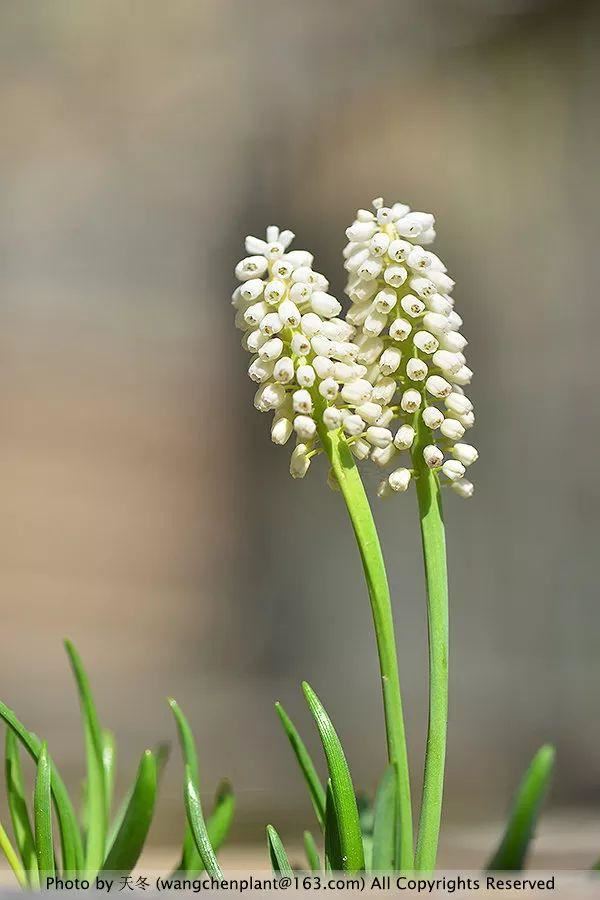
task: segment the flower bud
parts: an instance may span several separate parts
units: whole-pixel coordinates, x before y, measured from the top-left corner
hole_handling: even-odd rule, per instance
[[[401,398],[400,405],[403,410],[408,413],[414,413],[420,408],[422,398],[418,390],[408,389],[403,394]]]
[[[455,443],[451,451],[457,460],[459,460],[463,465],[468,466],[477,461],[479,454],[474,446],[464,443]]]
[[[466,385],[470,383],[472,379],[473,373],[471,369],[465,365],[462,365],[457,372],[452,374],[452,379],[455,384],[462,385]]]
[[[320,333],[322,322],[321,318],[315,313],[307,313],[302,316],[300,326],[302,333],[309,339]]]
[[[285,300],[278,306],[278,313],[284,325],[288,327],[297,328],[301,322],[301,316],[297,306],[292,300]]]
[[[335,430],[342,426],[342,415],[340,410],[335,407],[327,407],[323,413],[323,423],[328,430]]]
[[[399,288],[407,280],[407,271],[402,265],[392,264],[386,268],[383,274],[384,281],[392,287]]]
[[[462,352],[467,345],[467,341],[465,337],[458,332],[454,331],[450,331],[450,332],[440,337],[440,344],[443,349],[452,352]]]
[[[278,445],[283,445],[287,442],[293,431],[293,424],[291,420],[285,417],[280,417],[273,420],[271,431],[271,438],[273,442]]]
[[[342,307],[335,297],[320,290],[314,290],[311,296],[310,301],[312,309],[315,313],[325,318],[331,318],[338,315]]]
[[[435,353],[439,346],[439,343],[435,336],[426,331],[417,331],[413,337],[413,343],[418,349],[424,353],[430,354]]]
[[[425,304],[417,297],[412,294],[407,294],[401,299],[400,304],[406,314],[414,318],[419,317],[425,309]]]
[[[289,357],[280,357],[276,362],[273,369],[273,375],[276,381],[282,384],[286,384],[293,380],[294,376],[294,365],[292,359]]]
[[[380,260],[376,258],[370,257],[360,264],[357,270],[357,274],[360,279],[364,281],[372,281],[377,279],[382,269],[382,264]]]
[[[310,365],[303,365],[298,367],[296,374],[298,384],[302,387],[312,387],[316,378],[316,374],[314,368]]]
[[[267,340],[266,336],[258,329],[255,330],[247,334],[245,342],[245,349],[252,353],[256,353],[264,344]]]
[[[304,334],[297,333],[292,337],[291,346],[293,353],[299,356],[306,356],[310,351],[311,347],[311,343]]]
[[[409,335],[411,333],[412,327],[409,322],[401,318],[396,318],[391,324],[389,328],[389,334],[392,339],[396,341],[404,341]]]
[[[365,437],[372,445],[383,449],[387,447],[392,443],[393,437],[391,431],[386,428],[374,426],[371,426],[366,429]]]
[[[425,362],[417,358],[411,358],[407,361],[406,372],[409,379],[415,381],[422,381],[427,377],[428,371],[428,367]]]
[[[451,481],[455,481],[461,478],[465,473],[465,467],[461,462],[455,459],[446,461],[442,466],[442,473]]]
[[[267,303],[274,305],[278,305],[282,300],[285,294],[286,286],[284,282],[278,279],[274,279],[265,285],[264,292],[264,297]]]
[[[390,377],[381,377],[373,388],[371,397],[369,398],[385,407],[390,404],[396,392],[396,383],[394,379]]]
[[[283,343],[281,339],[277,337],[267,340],[260,348],[259,355],[262,360],[276,360],[281,354],[283,350]]]
[[[350,241],[364,242],[369,240],[374,236],[377,231],[377,224],[373,221],[360,222],[355,221],[352,226],[346,229],[346,235]]]
[[[311,440],[315,436],[316,430],[316,424],[310,416],[304,415],[297,415],[294,420],[293,425],[296,432],[300,440],[303,441]]]
[[[253,304],[247,308],[243,315],[244,322],[251,327],[259,325],[270,309],[264,300]]]
[[[460,496],[464,498],[469,498],[473,495],[474,491],[474,487],[472,483],[465,478],[459,480],[452,483],[451,488]]]
[[[386,288],[379,291],[376,295],[374,299],[375,306],[378,311],[387,314],[393,309],[397,302],[397,296],[396,291],[390,288]]]
[[[313,350],[316,355],[329,356],[332,348],[332,342],[322,334],[316,334],[310,341]]]
[[[451,330],[449,324],[448,317],[432,312],[426,312],[423,318],[423,324],[426,329],[438,337],[447,333]]]
[[[364,460],[368,458],[371,452],[371,446],[364,438],[359,438],[351,443],[350,448],[353,455],[360,460]]]
[[[455,286],[454,280],[448,276],[445,272],[429,269],[427,277],[433,282],[440,294],[449,294]]]
[[[398,450],[405,450],[410,449],[414,441],[416,435],[415,430],[411,425],[403,424],[398,430],[394,438],[394,444]]]
[[[247,281],[254,278],[259,278],[267,271],[268,265],[268,261],[262,256],[255,255],[245,258],[235,267],[235,274],[239,281]]]
[[[384,255],[388,248],[390,243],[390,239],[388,235],[382,232],[377,232],[372,237],[369,245],[370,251],[373,255],[378,257]]]
[[[392,490],[387,479],[383,479],[379,484],[377,488],[377,494],[380,499],[385,499],[391,496]]]
[[[443,453],[436,445],[427,445],[423,450],[423,457],[427,466],[432,469],[440,467],[443,462]]]
[[[335,363],[332,360],[324,356],[316,355],[313,360],[312,364],[319,378],[323,380],[332,376],[333,376]]]
[[[365,430],[365,424],[360,415],[352,414],[345,417],[343,423],[343,429],[346,434],[350,436],[358,436]]]
[[[272,336],[280,332],[283,328],[283,323],[278,313],[273,312],[264,316],[260,323],[260,329],[266,336]]]
[[[298,281],[292,284],[290,288],[289,295],[290,300],[296,304],[302,305],[308,301],[312,293],[312,286],[305,282]]]
[[[405,468],[398,468],[388,475],[388,482],[391,489],[395,492],[405,492],[408,488],[412,477],[410,469]]]
[[[437,314],[448,315],[452,309],[452,304],[449,300],[438,293],[436,293],[424,299],[428,310]]]
[[[259,358],[253,361],[248,370],[249,377],[255,382],[260,384],[268,380],[273,374],[274,367],[272,362],[264,361]]]
[[[242,284],[240,288],[240,293],[243,299],[247,302],[251,302],[257,300],[262,295],[264,288],[264,282],[259,278],[254,278]]]
[[[432,375],[427,378],[426,384],[426,388],[429,393],[438,398],[443,398],[448,396],[452,391],[452,385],[439,375]]]
[[[368,381],[361,379],[357,379],[356,381],[343,385],[341,392],[342,397],[347,404],[354,405],[359,405],[370,400],[373,392],[373,387]]]
[[[303,478],[308,470],[310,463],[310,459],[307,455],[308,449],[305,444],[302,443],[297,445],[291,455],[290,464],[290,473],[293,478]]]
[[[438,350],[433,355],[432,360],[435,365],[442,370],[445,374],[454,375],[460,370],[462,366],[461,361],[458,355],[445,350]]]
[[[383,410],[381,405],[370,401],[360,405],[356,409],[356,413],[366,422],[371,425],[375,425],[382,414]]]
[[[360,343],[359,350],[357,358],[359,362],[370,365],[376,361],[382,353],[384,349],[384,343],[379,337],[368,337]]]
[[[445,418],[440,427],[440,430],[443,436],[452,441],[459,440],[464,436],[465,429],[459,421],[453,418]]]
[[[395,455],[396,453],[396,449],[392,443],[391,443],[385,447],[375,447],[370,454],[372,460],[377,466],[382,468],[387,466]]]
[[[332,402],[337,396],[339,392],[339,385],[332,377],[328,377],[321,381],[318,388],[319,392],[327,401]]]
[[[254,402],[255,407],[261,412],[265,412],[276,409],[282,405],[286,399],[285,391],[282,385],[268,382],[260,386],[255,395]]]
[[[294,392],[292,396],[292,402],[293,410],[297,413],[309,415],[312,413],[313,406],[312,399],[309,392],[305,389],[301,389]]]
[[[401,262],[405,261],[413,250],[413,245],[405,240],[397,239],[390,242],[388,249],[388,256],[396,262]]]
[[[431,429],[434,430],[440,427],[444,420],[444,415],[440,410],[432,406],[428,406],[423,410],[422,415],[423,421],[426,426]]]
[[[455,413],[461,415],[472,411],[473,407],[472,403],[468,399],[468,398],[461,394],[453,391],[452,393],[445,398],[445,404],[446,408]]]
[[[402,354],[400,350],[394,347],[390,347],[381,354],[379,362],[381,372],[385,375],[390,375],[397,371],[400,365],[402,357]]]
[[[373,310],[367,317],[363,326],[364,333],[369,336],[376,337],[382,332],[387,323],[387,313],[383,313],[377,310]]]

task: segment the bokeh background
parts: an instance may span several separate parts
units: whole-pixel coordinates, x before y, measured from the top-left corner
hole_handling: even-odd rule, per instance
[[[315,465],[304,484],[287,477],[288,453],[270,444],[266,419],[256,413],[229,301],[243,237],[275,222],[294,229],[342,295],[341,247],[354,210],[379,195],[437,213],[439,254],[448,261],[470,345],[480,453],[474,500],[447,502],[452,598],[452,697],[445,840],[470,827],[464,848],[489,847],[519,774],[541,741],[556,742],[559,762],[550,806],[600,843],[600,606],[598,595],[598,341],[600,314],[595,280],[600,201],[597,167],[600,9],[595,2],[528,0],[301,0],[23,2],[0,7],[0,484],[1,695],[49,744],[73,787],[83,776],[76,699],[60,640],[70,635],[87,662],[103,717],[121,740],[121,788],[144,745],[174,734],[164,696],[176,695],[197,729],[207,792],[222,774],[234,780],[240,801],[235,841],[261,841],[266,820],[293,834],[311,821],[309,805],[271,704],[281,698],[317,750],[298,683],[308,677],[336,719],[358,783],[371,790],[385,762],[375,651],[359,562],[339,499],[324,487],[325,469]],[[415,782],[419,781],[426,716],[425,613],[414,494],[376,507],[395,600],[403,687]],[[181,829],[180,764],[174,752],[152,838],[156,847],[178,843]]]

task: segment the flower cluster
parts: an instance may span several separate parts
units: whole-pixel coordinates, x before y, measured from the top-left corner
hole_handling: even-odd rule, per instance
[[[434,215],[414,211],[399,202],[388,208],[378,199],[373,202],[373,211],[359,210],[355,220],[346,232],[349,241],[344,251],[345,265],[349,278],[346,290],[351,301],[346,321],[358,330],[353,342],[359,347],[357,362],[367,367],[366,377],[373,385],[372,400],[385,407],[380,413],[389,425],[395,419],[395,433],[385,447],[372,448],[359,440],[351,448],[360,457],[370,456],[377,465],[386,466],[404,451],[411,451],[412,467],[397,467],[379,486],[380,496],[406,490],[414,472],[424,465],[441,473],[454,490],[463,497],[471,496],[474,486],[465,477],[466,468],[478,458],[477,450],[462,439],[474,422],[473,406],[462,388],[471,382],[472,371],[466,364],[464,353],[467,341],[460,332],[462,321],[455,309],[451,294],[454,284],[441,260],[426,247],[434,241]]]
[[[392,434],[379,426],[375,416],[366,428],[359,411],[372,405],[382,414],[381,407],[371,403],[374,388],[366,378],[367,366],[358,362],[359,347],[352,341],[356,328],[340,318],[341,304],[328,292],[329,284],[325,277],[312,269],[313,257],[308,251],[288,249],[295,235],[290,231],[281,231],[274,225],[266,229],[266,240],[250,236],[246,238],[246,250],[249,255],[236,266],[235,275],[241,283],[234,292],[232,302],[236,310],[236,326],[245,332],[241,343],[253,356],[248,372],[250,377],[258,386],[254,400],[255,407],[262,412],[274,412],[270,436],[275,443],[283,445],[295,434],[297,443],[291,455],[290,472],[294,478],[304,477],[314,455],[320,451],[319,431],[341,429],[351,436],[364,430],[369,449],[376,448],[381,441],[381,433]]]

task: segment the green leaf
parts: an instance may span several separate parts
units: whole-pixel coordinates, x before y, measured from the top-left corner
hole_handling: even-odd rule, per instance
[[[102,734],[102,759],[104,774],[105,798],[105,805],[107,820],[107,830],[108,828],[108,820],[111,811],[113,799],[116,768],[116,743],[114,735],[108,730],[104,730]]]
[[[207,820],[207,831],[212,846],[216,852],[224,842],[228,834],[233,818],[235,810],[235,799],[232,788],[229,782],[224,781],[218,786],[215,798],[215,804],[213,809]]]
[[[290,877],[294,874],[282,842],[276,830],[272,825],[268,825],[266,830],[269,853],[272,867],[274,872]]]
[[[326,796],[325,791],[309,753],[296,728],[281,704],[277,702],[275,707],[299,765],[307,785],[318,822],[323,831],[325,825],[325,810]]]
[[[326,798],[326,821],[324,838],[325,842],[325,849],[326,869],[333,871],[341,871],[343,868],[343,857],[340,838],[339,827],[332,791],[331,780],[328,780]]]
[[[43,743],[39,755],[34,792],[34,826],[37,861],[42,885],[45,885],[45,878],[54,876],[55,872],[52,827],[51,787],[51,769],[48,757],[46,744]]]
[[[184,799],[188,821],[197,849],[208,875],[221,880],[223,879],[223,874],[217,861],[215,853],[208,835],[197,787],[195,783],[190,765],[186,761],[185,770]]]
[[[81,870],[83,859],[83,848],[77,818],[67,790],[55,764],[51,760],[51,788],[58,819],[61,839],[63,869],[64,873],[75,873]],[[12,730],[33,759],[37,765],[41,749],[41,742],[35,735],[27,730],[17,718],[12,710],[0,702],[0,716]]]
[[[331,784],[331,792],[338,826],[343,870],[352,871],[364,870],[365,865],[364,854],[357,803],[349,768],[338,736],[329,717],[317,696],[309,685],[304,681],[303,691],[318,728],[327,762]]]
[[[392,763],[386,769],[376,792],[374,811],[372,870],[376,872],[388,872],[395,871],[396,849],[397,842],[396,827],[398,819],[396,786],[397,778],[395,767]]]
[[[135,786],[135,781],[128,790],[123,798],[110,826],[106,842],[107,849],[111,847],[120,828],[128,808]],[[170,752],[170,745],[167,743],[159,743],[153,750],[155,758],[157,770],[157,785],[160,784],[160,780]]]
[[[516,871],[522,869],[544,798],[547,792],[554,765],[555,751],[551,745],[545,745],[535,755],[518,788],[503,837],[499,846],[487,866],[488,871]]]
[[[316,843],[312,834],[310,831],[304,831],[303,838],[304,847],[307,860],[310,870],[316,872],[320,871],[321,867],[320,859]]]
[[[99,721],[88,678],[76,649],[71,642],[67,640],[65,646],[77,685],[83,721],[86,753],[87,776],[86,781],[86,806],[85,819],[87,826],[84,869],[86,875],[92,875],[99,871],[104,858],[108,823],[107,808],[107,792],[105,774],[105,738]]]
[[[5,753],[6,792],[16,844],[25,870],[29,875],[29,880],[35,888],[39,883],[37,868],[37,860],[34,837],[27,808],[22,770],[17,739],[11,729],[6,728]]]
[[[147,749],[141,758],[134,787],[117,834],[102,867],[103,871],[112,871],[128,874],[137,862],[144,846],[153,817],[157,790],[157,764],[153,752]]]
[[[184,759],[190,767],[195,783],[199,784],[199,765],[194,737],[189,724],[179,706],[173,698],[169,698],[169,704],[175,718],[181,747]],[[201,858],[197,850],[195,841],[188,823],[185,830],[181,860],[178,867],[179,871],[186,874],[201,871],[203,867]]]
[[[0,823],[0,849],[4,854],[17,880],[21,887],[27,888],[27,878],[18,856],[12,845],[4,828]],[[37,869],[37,861],[36,866]]]

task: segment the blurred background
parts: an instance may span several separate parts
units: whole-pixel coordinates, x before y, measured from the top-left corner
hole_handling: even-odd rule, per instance
[[[298,683],[309,678],[336,720],[358,784],[372,791],[385,759],[375,648],[360,565],[340,500],[325,487],[325,466],[314,466],[304,484],[288,478],[288,453],[270,444],[267,419],[256,413],[229,301],[244,236],[274,222],[294,230],[342,295],[341,251],[354,210],[379,195],[437,213],[439,254],[448,262],[470,346],[480,454],[473,501],[447,501],[452,603],[452,693],[445,845],[462,833],[464,849],[490,846],[519,775],[540,742],[555,741],[559,760],[550,806],[600,843],[600,604],[598,600],[598,341],[600,314],[593,277],[600,210],[597,176],[600,9],[594,2],[535,0],[381,0],[369,4],[355,0],[195,0],[40,4],[26,1],[0,9],[0,411],[0,591],[2,602],[0,694],[32,729],[46,737],[71,786],[83,773],[77,702],[60,639],[71,636],[87,663],[103,717],[120,739],[121,789],[144,745],[174,734],[164,697],[175,694],[196,728],[207,793],[222,774],[234,780],[240,804],[234,838],[239,846],[262,840],[266,820],[292,835],[311,823],[309,803],[271,705],[280,698],[318,751]],[[414,493],[376,507],[394,595],[407,724],[417,792],[426,723],[425,611]],[[182,825],[179,753],[173,753],[153,834],[155,847],[179,843]]]

